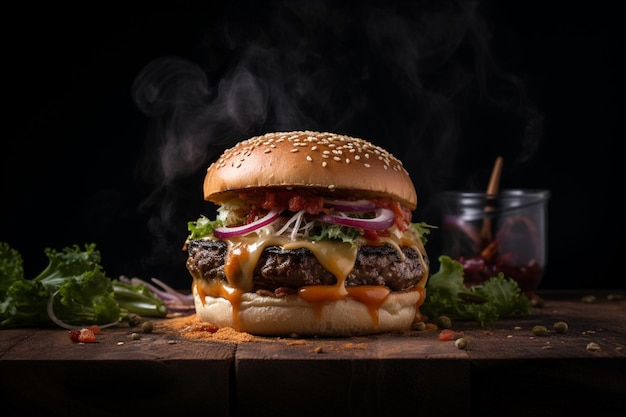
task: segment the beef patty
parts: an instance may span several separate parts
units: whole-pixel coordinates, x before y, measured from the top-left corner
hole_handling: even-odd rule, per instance
[[[275,292],[279,287],[282,291],[295,290],[301,287],[311,285],[332,285],[337,283],[335,276],[324,268],[307,248],[287,250],[279,246],[269,246],[263,251],[255,268],[253,278],[254,286],[253,291],[266,291]],[[358,251],[354,267],[346,279],[346,286],[369,285],[383,285],[394,291],[408,290],[416,285],[421,279],[424,273],[424,268],[416,251],[410,247],[401,248],[406,258],[402,259],[395,248],[388,246],[363,246]],[[224,272],[224,260],[228,249],[223,241],[203,240],[191,240],[188,244],[188,259],[186,265],[192,276],[197,279],[214,280],[226,280]],[[424,260],[428,263],[428,258],[424,255]]]

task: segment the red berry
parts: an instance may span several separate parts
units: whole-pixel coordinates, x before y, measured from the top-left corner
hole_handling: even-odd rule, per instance
[[[79,341],[79,342],[86,343],[91,343],[95,342],[95,335],[93,329],[84,328],[80,330]]]
[[[89,328],[85,328],[78,330],[68,330],[69,337],[72,342],[79,343],[91,343],[95,342],[95,334],[93,330]]]
[[[71,341],[76,343],[80,341],[79,340],[80,330],[69,330],[68,334]]]
[[[441,341],[450,341],[454,340],[456,335],[455,331],[454,331],[450,329],[443,329],[440,333],[438,339]]]

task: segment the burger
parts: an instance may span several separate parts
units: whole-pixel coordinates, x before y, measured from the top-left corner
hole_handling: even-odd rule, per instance
[[[203,186],[204,199],[217,205],[215,219],[202,216],[188,224],[189,234],[184,247],[188,254],[186,267],[193,279],[192,288],[197,318],[218,327],[231,327],[238,331],[265,336],[349,336],[408,330],[419,317],[419,306],[423,303],[429,271],[429,262],[424,246],[426,230],[423,223],[412,223],[412,212],[417,206],[417,194],[414,185],[401,161],[382,148],[362,139],[333,133],[308,131],[270,133],[243,141],[228,149],[208,167]]]

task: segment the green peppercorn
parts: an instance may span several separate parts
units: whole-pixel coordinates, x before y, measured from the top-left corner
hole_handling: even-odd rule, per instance
[[[588,304],[594,303],[596,301],[596,297],[593,295],[585,295],[587,296],[583,296],[581,299],[582,302]]]
[[[448,316],[442,315],[436,318],[435,322],[438,327],[442,329],[449,329],[453,326],[451,320]]]
[[[566,322],[562,321],[557,321],[559,322],[554,323],[553,328],[557,333],[566,333],[568,330],[568,325]]]
[[[545,304],[544,300],[540,297],[535,297],[530,300],[530,303],[531,307],[539,308],[543,308]]]
[[[589,351],[600,351],[601,349],[600,345],[595,342],[591,342],[587,344],[586,349]]]
[[[455,340],[455,346],[459,349],[466,349],[468,345],[469,342],[467,338],[466,337],[462,337]]]
[[[150,333],[152,332],[154,327],[152,322],[150,321],[146,321],[142,323],[142,331],[145,333]]]
[[[426,329],[426,323],[422,322],[415,322],[414,324],[413,322],[411,329],[417,331],[422,331]]]
[[[131,334],[131,339],[133,340],[137,340],[141,339],[141,337],[138,333],[134,332],[132,333]]]
[[[134,313],[130,313],[129,315],[128,313],[128,322],[130,327],[134,327],[140,325],[142,321],[142,319],[140,315]]]
[[[534,325],[532,329],[532,333],[536,336],[546,336],[548,335],[548,331],[546,327],[547,326],[539,325]]]

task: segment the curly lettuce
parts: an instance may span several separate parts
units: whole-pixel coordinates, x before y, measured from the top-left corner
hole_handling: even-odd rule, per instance
[[[74,326],[98,325],[114,323],[127,318],[130,313],[134,313],[140,304],[142,316],[151,311],[150,317],[166,317],[167,311],[164,302],[153,294],[149,296],[145,294],[145,289],[136,286],[131,288],[109,278],[101,266],[101,256],[95,244],[86,244],[83,249],[76,245],[64,248],[61,252],[50,248],[44,249],[49,262],[45,269],[32,279],[24,278],[23,260],[20,253],[4,242],[0,242],[0,328],[53,325]],[[148,303],[152,310],[144,308]]]
[[[471,321],[477,321],[481,326],[485,326],[501,318],[508,317],[528,317],[531,313],[530,301],[527,296],[522,293],[516,281],[511,278],[507,278],[501,273],[489,279],[479,286],[465,287],[463,277],[463,265],[447,256],[439,256],[440,268],[438,272],[430,276],[426,288],[426,298],[424,303],[420,308],[421,313],[432,318],[442,315],[446,315],[453,319]]]

